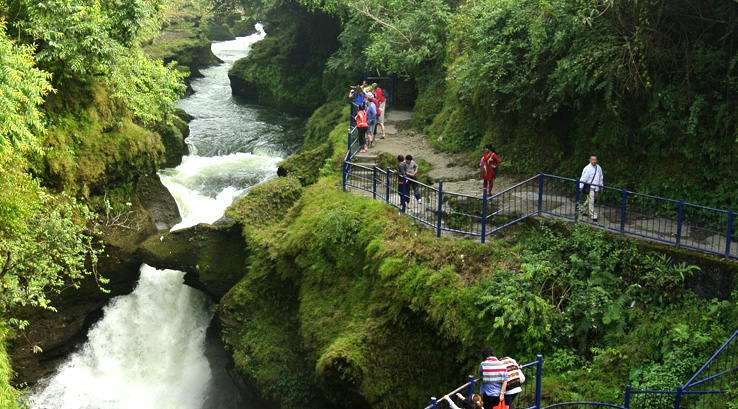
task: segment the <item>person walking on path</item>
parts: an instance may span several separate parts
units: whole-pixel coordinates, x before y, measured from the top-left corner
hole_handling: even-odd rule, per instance
[[[486,188],[488,196],[491,194],[496,176],[496,170],[501,162],[496,153],[495,149],[490,143],[485,146],[485,152],[480,162],[480,167],[482,167],[482,172],[483,188]]]
[[[379,114],[377,122],[381,129],[381,139],[385,139],[386,135],[385,130],[385,114],[386,98],[382,89],[378,86],[377,82],[372,84],[373,93],[375,98],[379,103]]]
[[[604,184],[604,177],[602,169],[598,163],[598,155],[591,155],[590,157],[589,164],[584,167],[580,180],[580,190],[587,195],[588,203],[588,210],[589,216],[594,223],[598,223],[598,215],[595,206],[595,199],[597,195],[601,190]]]
[[[409,203],[409,197],[406,192],[403,192],[403,189],[408,180],[407,179],[407,173],[408,165],[402,155],[397,155],[398,163],[398,168],[396,172],[398,179],[398,194],[400,197],[400,207],[404,203]]]
[[[368,127],[366,111],[364,110],[363,104],[358,106],[358,111],[355,117],[355,119],[359,137],[359,143],[362,148],[359,152],[361,153],[365,153],[369,150],[367,148],[366,135]]]
[[[368,128],[367,132],[369,147],[373,147],[374,137],[377,118],[376,104],[374,104],[374,99],[370,97],[366,99],[366,109]]]
[[[514,409],[513,402],[515,398],[522,391],[521,384],[525,381],[525,377],[522,371],[522,368],[516,360],[509,357],[504,357],[501,362],[506,366],[508,374],[507,386],[504,395],[504,403],[509,406],[509,409]]]
[[[418,203],[422,203],[422,201],[416,176],[418,172],[418,166],[411,155],[406,155],[405,160],[406,165],[407,163],[407,173],[408,181],[414,192],[414,195]]]
[[[500,400],[504,400],[504,394],[506,390],[508,379],[508,374],[506,366],[500,360],[494,356],[494,351],[492,347],[485,347],[482,352],[484,360],[480,363],[479,372],[482,377],[480,388],[480,393],[484,407],[491,408],[499,404]]]

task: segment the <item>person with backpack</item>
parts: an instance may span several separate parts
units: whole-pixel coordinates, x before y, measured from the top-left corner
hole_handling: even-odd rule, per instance
[[[373,98],[367,98],[366,101],[366,117],[368,125],[367,132],[369,147],[373,147],[375,131],[377,116],[376,106]]]
[[[507,386],[504,393],[504,403],[509,406],[509,409],[514,409],[513,402],[515,398],[522,390],[521,386],[525,381],[525,376],[519,363],[514,359],[510,357],[504,357],[501,361],[506,367],[508,374]]]

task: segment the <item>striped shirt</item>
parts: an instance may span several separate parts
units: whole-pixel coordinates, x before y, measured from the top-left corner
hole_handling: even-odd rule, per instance
[[[508,379],[507,367],[495,357],[489,357],[479,365],[479,372],[482,377],[480,388],[480,395],[485,394],[489,396],[498,396],[500,395],[502,383]]]

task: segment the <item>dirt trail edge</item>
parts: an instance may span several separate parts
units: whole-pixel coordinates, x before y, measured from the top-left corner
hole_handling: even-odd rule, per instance
[[[412,111],[387,110],[385,115],[386,139],[380,139],[381,129],[377,129],[377,137],[372,148],[366,154],[358,154],[355,161],[370,164],[376,161],[377,155],[382,152],[390,153],[393,157],[410,154],[415,158],[422,158],[433,166],[427,175],[435,181],[434,186],[438,186],[438,181],[443,181],[443,190],[467,195],[478,196],[483,195],[481,176],[481,170],[478,165],[479,159],[471,160],[469,153],[454,153],[442,152],[432,147],[429,136],[421,133],[411,125]],[[516,184],[519,180],[503,176],[496,178],[494,186],[493,195]],[[501,160],[506,160],[503,153]],[[479,158],[483,154],[480,149]]]

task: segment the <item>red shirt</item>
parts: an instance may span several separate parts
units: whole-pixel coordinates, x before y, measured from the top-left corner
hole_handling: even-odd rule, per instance
[[[386,100],[382,89],[378,87],[377,88],[374,92],[374,96],[378,99],[380,104],[384,103]]]

